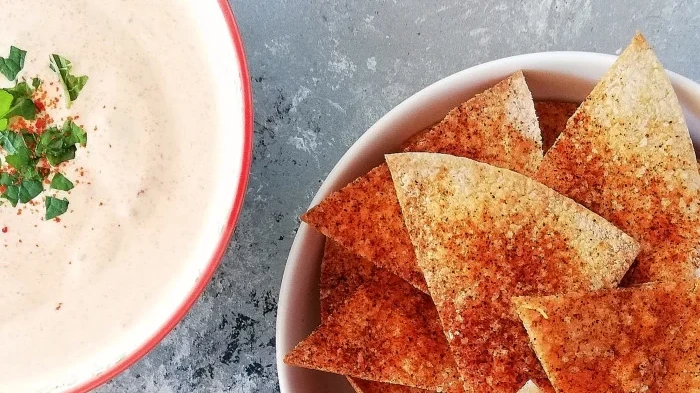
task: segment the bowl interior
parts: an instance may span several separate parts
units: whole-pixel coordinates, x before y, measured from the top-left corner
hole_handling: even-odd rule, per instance
[[[410,97],[383,117],[352,146],[333,169],[312,202],[312,206],[330,194],[382,162],[384,154],[396,151],[401,142],[420,130],[442,119],[448,111],[516,71],[523,70],[529,87],[535,100],[558,100],[574,102],[582,102],[617,57],[610,55],[580,52],[550,52],[517,56],[498,60],[470,68],[439,81]],[[287,366],[282,361],[285,354],[319,325],[319,286],[320,266],[325,238],[308,225],[301,223],[287,262],[280,294],[277,323],[277,360],[279,380],[282,393],[354,392],[342,376]],[[683,108],[696,150],[700,141],[700,85],[675,73],[668,72]]]

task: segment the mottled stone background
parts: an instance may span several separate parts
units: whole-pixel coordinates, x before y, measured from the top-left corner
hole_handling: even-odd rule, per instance
[[[698,81],[700,77],[700,1],[664,0],[527,0],[523,1],[455,0],[432,1],[416,0],[233,0],[233,6],[246,46],[254,93],[255,117],[254,159],[244,210],[224,260],[208,289],[186,318],[153,352],[115,380],[97,390],[101,393],[164,392],[278,392],[275,362],[275,325],[277,298],[286,258],[302,213],[332,166],[361,134],[391,108],[425,86],[462,69],[497,58],[536,51],[577,50],[614,53],[623,48],[636,30],[642,30],[654,45],[666,67]]]

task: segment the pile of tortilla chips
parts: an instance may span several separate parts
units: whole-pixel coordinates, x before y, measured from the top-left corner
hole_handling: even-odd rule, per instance
[[[469,392],[474,393],[559,392],[698,392],[700,387],[700,283],[694,277],[700,261],[700,176],[690,136],[677,98],[663,68],[644,38],[639,33],[583,103],[534,102],[521,71],[453,109],[441,122],[407,140],[401,153],[387,155],[384,163],[322,201],[301,218],[327,236],[321,276],[321,325],[285,357],[288,364],[345,375],[357,393]]]

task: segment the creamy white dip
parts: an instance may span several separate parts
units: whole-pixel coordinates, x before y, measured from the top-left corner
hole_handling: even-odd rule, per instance
[[[115,0],[25,0],[4,2],[0,26],[0,55],[6,56],[11,44],[28,51],[23,75],[58,83],[58,78],[48,67],[50,53],[58,53],[74,62],[74,73],[91,77],[69,113],[78,115],[88,134],[87,148],[80,148],[64,174],[79,183],[71,192],[59,194],[70,199],[69,211],[61,217],[60,223],[43,221],[43,201],[35,208],[24,207],[21,215],[6,202],[0,208],[0,227],[7,227],[7,233],[0,233],[0,382],[0,393],[61,391],[85,382],[129,355],[155,333],[183,302],[211,257],[227,220],[238,181],[243,140],[239,72],[228,32],[216,2]],[[84,176],[75,175],[76,168],[84,168]]]

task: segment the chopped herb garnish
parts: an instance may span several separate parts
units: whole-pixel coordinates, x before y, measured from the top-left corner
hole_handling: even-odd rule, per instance
[[[17,83],[13,88],[0,89],[0,130],[6,130],[10,120],[12,117],[19,116],[29,120],[35,120],[37,109],[31,97],[33,93],[32,88],[25,82]]]
[[[15,99],[24,98],[31,98],[33,93],[33,89],[25,82],[18,82],[14,87],[10,88],[2,89],[12,95]]]
[[[87,142],[87,135],[85,131],[71,120],[67,120],[64,124],[63,129],[64,133],[70,135],[70,141],[74,141],[74,143],[79,144],[84,147],[86,146]]]
[[[0,173],[0,185],[5,186],[9,186],[15,184],[17,181],[17,176],[15,175],[4,172]]]
[[[19,172],[22,179],[27,180],[43,180],[48,176],[48,172],[43,170],[45,169],[36,167],[37,160],[30,161],[30,165],[25,165]]]
[[[47,196],[45,201],[46,207],[45,219],[50,220],[55,218],[63,214],[67,211],[69,203],[68,199],[59,199],[51,196]]]
[[[49,187],[60,192],[73,190],[75,184],[54,168],[75,157],[78,146],[87,146],[87,133],[69,117],[59,128],[53,121],[50,115],[45,112],[48,105],[45,101],[47,92],[42,89],[42,79],[32,78],[30,82],[24,80],[15,82],[14,87],[0,88],[0,145],[4,162],[0,170],[0,197],[9,201],[12,206],[22,203],[29,203],[40,195],[45,189],[48,177],[54,172]],[[51,58],[50,68],[58,74],[66,93],[68,106],[75,101],[88,80],[88,76],[76,76],[71,74],[72,65],[69,60],[54,54]],[[23,69],[26,52],[12,47],[8,59],[0,58],[0,71],[11,80],[16,80],[18,73]],[[69,203],[67,199],[61,199],[54,196],[46,196],[45,201],[46,209],[45,216],[46,220],[54,219],[67,211]]]
[[[71,120],[66,120],[62,128],[52,127],[46,129],[37,142],[35,154],[38,156],[45,156],[52,166],[56,166],[63,162],[74,158],[78,143],[84,147],[87,142],[87,136],[84,130],[78,126]]]
[[[0,71],[8,80],[13,81],[16,79],[19,72],[23,69],[26,55],[26,51],[20,49],[13,46],[11,46],[10,51],[8,58],[0,57]]]
[[[52,179],[50,186],[53,189],[65,191],[69,191],[74,188],[74,184],[68,179],[60,173],[56,173]]]
[[[0,145],[7,153],[5,159],[8,165],[15,169],[15,174],[2,173],[0,177],[0,185],[7,187],[1,196],[10,201],[14,207],[18,203],[27,203],[40,194],[43,190],[43,180],[48,174],[48,168],[38,167],[39,159],[44,156],[51,166],[56,166],[63,162],[75,157],[76,145],[86,142],[86,136],[83,130],[72,121],[67,120],[61,130],[55,127],[47,129],[38,139],[34,134],[22,133],[6,130],[0,131]],[[73,183],[58,172],[51,181],[51,188],[67,191],[73,188]],[[29,148],[34,144],[34,150]]]
[[[10,109],[5,113],[0,115],[0,117],[8,120],[16,116],[20,116],[27,120],[36,120],[36,106],[30,98],[23,98],[15,98]]]
[[[0,144],[10,156],[14,155],[23,154],[29,156],[31,153],[27,147],[25,140],[22,135],[8,130],[0,131]],[[18,166],[14,168],[19,169]]]
[[[24,150],[15,154],[6,156],[6,160],[8,164],[18,170],[22,169],[30,163],[30,158],[28,150],[24,151]]]
[[[26,203],[30,201],[40,194],[43,190],[43,185],[41,181],[37,180],[31,180],[25,179],[19,186],[19,201],[22,203]]]
[[[72,64],[69,60],[59,55],[53,54],[50,58],[50,68],[57,73],[63,85],[68,97],[68,106],[70,107],[73,101],[77,100],[79,94],[89,79],[86,75],[80,76],[71,75]]]
[[[3,192],[2,197],[6,199],[10,202],[13,207],[16,206],[19,200],[19,186],[15,185],[11,185],[7,186],[5,191]]]
[[[37,180],[24,180],[20,182],[16,181],[11,184],[6,186],[6,190],[1,196],[9,200],[12,206],[16,206],[18,202],[21,203],[26,203],[30,201],[40,194],[43,190],[43,185],[41,181]]]
[[[6,113],[10,110],[14,98],[11,94],[3,90],[0,90],[0,113]],[[8,125],[9,120],[3,117],[0,117],[0,130],[6,130]]]

